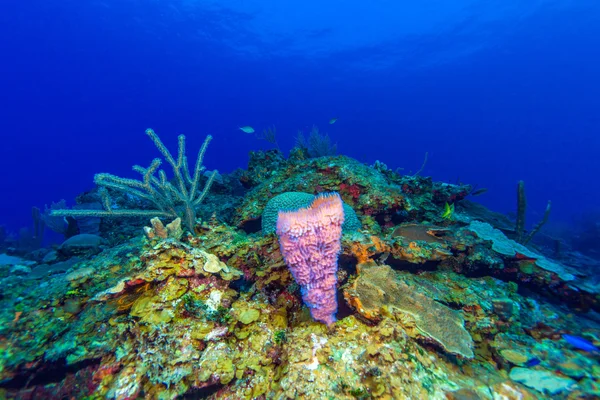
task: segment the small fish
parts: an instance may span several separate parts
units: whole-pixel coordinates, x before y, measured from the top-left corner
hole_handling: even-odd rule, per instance
[[[246,133],[250,134],[255,132],[254,128],[250,126],[243,126],[238,128],[245,133]]]
[[[446,202],[445,204],[444,211],[441,216],[442,218],[450,220],[451,219],[452,219],[455,208],[454,207],[454,203],[450,205]]]
[[[14,318],[12,322],[15,323],[17,323],[19,320],[22,314],[22,311],[18,311],[16,312],[15,313]]]
[[[486,188],[481,188],[476,190],[475,190],[470,193],[471,196],[478,196],[483,194],[487,192],[489,190]]]
[[[541,360],[535,357],[530,359],[524,364],[527,367],[533,367],[539,365],[541,362]]]
[[[332,118],[329,120],[329,124],[333,124],[338,120],[337,116],[336,118]]]
[[[588,352],[596,352],[600,351],[598,347],[594,346],[591,342],[583,338],[576,336],[565,334],[561,336],[570,344],[574,347],[581,350]]]

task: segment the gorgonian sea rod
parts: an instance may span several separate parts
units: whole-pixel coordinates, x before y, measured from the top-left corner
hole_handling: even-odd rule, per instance
[[[329,325],[335,322],[335,314],[337,310],[336,290],[337,280],[337,268],[338,258],[341,248],[342,225],[344,221],[344,213],[342,201],[338,193],[318,195],[313,202],[306,208],[291,211],[281,210],[278,215],[277,224],[277,233],[282,254],[295,280],[301,288],[303,301],[310,309],[311,314],[314,319]]]

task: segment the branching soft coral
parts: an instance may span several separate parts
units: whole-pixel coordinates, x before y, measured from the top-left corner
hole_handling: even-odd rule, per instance
[[[135,165],[132,169],[142,175],[142,180],[124,178],[106,173],[95,174],[94,182],[100,187],[99,191],[102,198],[104,210],[74,210],[60,209],[51,211],[51,216],[96,217],[166,217],[174,219],[178,217],[182,218],[187,229],[193,232],[196,219],[196,208],[206,196],[217,173],[216,169],[212,172],[201,191],[199,189],[199,183],[205,169],[202,162],[205,151],[212,138],[209,134],[199,151],[192,176],[188,167],[188,161],[185,152],[185,135],[178,136],[178,154],[176,160],[162,142],[156,133],[151,129],[147,129],[146,134],[151,138],[158,149],[172,168],[174,177],[170,182],[165,172],[160,167],[162,160],[158,158],[154,159],[148,168]],[[108,192],[108,188],[146,200],[155,206],[155,210],[129,209],[113,209],[113,203]],[[158,177],[154,175],[158,170]]]

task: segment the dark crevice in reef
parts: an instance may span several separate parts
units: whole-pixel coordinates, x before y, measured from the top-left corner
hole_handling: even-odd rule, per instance
[[[66,365],[66,361],[63,359],[53,363],[44,364],[34,371],[23,371],[10,380],[4,382],[0,382],[0,387],[10,390],[18,390],[30,387],[62,382],[69,375],[75,374],[80,370],[93,366],[98,366],[102,359],[94,359],[86,360],[70,365]]]
[[[357,266],[358,261],[355,257],[341,254],[339,257],[338,262],[338,268],[341,270],[345,270],[349,275],[356,275],[357,273],[356,264]]]
[[[254,282],[245,279],[245,278],[241,278],[231,282],[230,287],[231,288],[239,292],[249,292],[252,287],[254,283]]]
[[[439,261],[428,261],[424,263],[413,263],[406,261],[402,260],[398,260],[392,257],[388,257],[385,263],[391,267],[395,270],[409,272],[409,273],[416,274],[428,271],[438,271]]]
[[[460,304],[455,302],[449,302],[437,299],[435,299],[435,301],[445,306],[454,310],[463,310],[463,305]]]
[[[398,225],[408,221],[407,215],[405,213],[401,212],[399,208],[396,207],[391,209],[387,209],[383,212],[378,213],[373,215],[373,219],[377,222],[380,227],[384,228],[390,225],[390,223],[394,225]]]
[[[337,292],[337,296],[338,308],[337,312],[336,317],[339,320],[343,319],[348,316],[356,314],[354,310],[347,304],[343,295],[343,290],[338,289]]]
[[[585,295],[577,296],[566,294],[561,295],[561,293],[566,293],[570,291],[577,292],[565,284],[561,285],[562,288],[556,288],[553,290],[549,290],[547,286],[541,286],[527,282],[518,282],[518,293],[525,297],[530,297],[537,301],[545,301],[558,307],[566,306],[576,311],[585,313],[591,310],[598,312],[598,306],[593,295],[589,294]]]
[[[528,281],[521,274],[516,267],[514,267],[509,263],[503,268],[495,268],[482,264],[475,266],[469,271],[462,271],[461,274],[469,278],[477,279],[478,278],[491,277],[506,282],[515,282],[518,286],[518,293],[526,297],[531,297],[532,293],[548,302],[557,306],[561,306],[565,305],[579,311],[585,312],[598,307],[596,302],[593,301],[593,296],[572,296],[564,294],[570,290],[566,284],[559,284],[552,286],[547,283],[534,282],[534,280]]]
[[[257,233],[261,231],[262,229],[262,222],[261,218],[254,218],[256,219],[251,219],[244,222],[240,227],[244,232],[248,234]]]
[[[199,389],[193,389],[181,396],[177,399],[184,400],[198,400],[207,398],[215,394],[225,386],[218,383],[218,385],[212,385],[208,387]]]
[[[459,273],[466,277],[475,279],[487,277],[492,277],[508,281],[507,279],[503,279],[497,276],[497,272],[501,270],[495,268],[491,268],[487,265],[482,263],[477,263],[472,265],[468,268],[463,268]]]

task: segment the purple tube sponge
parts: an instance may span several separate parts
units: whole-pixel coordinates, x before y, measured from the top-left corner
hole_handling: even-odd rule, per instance
[[[296,282],[300,285],[303,300],[310,309],[311,314],[314,319],[329,325],[335,322],[335,314],[337,310],[336,288],[337,282],[337,264],[341,246],[342,225],[344,221],[344,213],[342,201],[338,193],[318,195],[313,202],[307,208],[291,211],[278,211],[277,230],[281,252]]]

